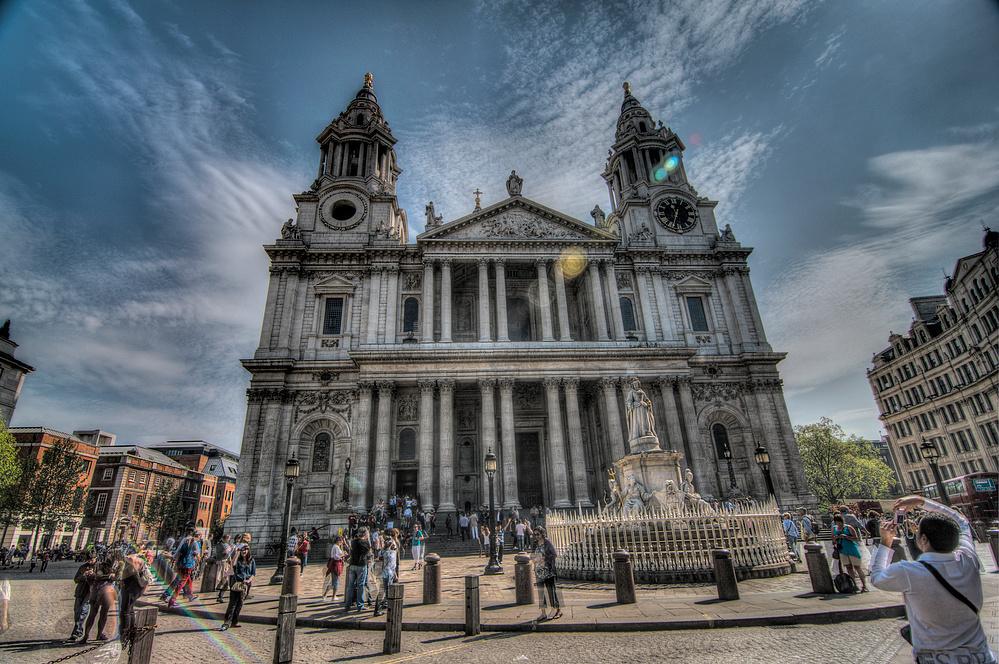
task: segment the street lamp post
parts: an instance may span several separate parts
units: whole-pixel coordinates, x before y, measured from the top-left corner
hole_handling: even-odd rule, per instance
[[[776,496],[770,472],[770,457],[768,452],[765,447],[761,444],[754,451],[755,460],[763,472],[766,482],[768,494],[776,500]]]
[[[279,544],[279,558],[277,568],[275,573],[268,582],[272,585],[283,583],[283,575],[285,564],[284,548],[286,545],[290,524],[292,504],[292,492],[295,481],[299,474],[299,463],[293,454],[291,458],[287,461],[285,466],[286,492],[286,510],[283,518],[281,540]]]
[[[934,442],[921,439],[920,448],[921,455],[930,465],[940,496],[941,501],[947,506],[951,506],[951,502],[943,482],[938,465],[938,460],[940,456],[940,451]]]
[[[730,483],[730,489],[736,489],[737,485],[732,462],[732,453],[728,444],[725,445],[722,451],[722,456],[727,462],[727,467]]]
[[[350,457],[346,457],[344,464],[345,472],[343,490],[342,495],[342,499],[345,504],[349,505],[350,489],[349,489],[351,461]]]
[[[490,542],[489,561],[483,573],[490,575],[499,574],[503,574],[503,567],[497,561],[496,550],[498,535],[496,532],[497,527],[496,518],[494,494],[494,477],[497,471],[497,458],[489,448],[484,460],[484,469],[488,478],[489,488],[489,501],[490,515],[488,520],[490,529]]]

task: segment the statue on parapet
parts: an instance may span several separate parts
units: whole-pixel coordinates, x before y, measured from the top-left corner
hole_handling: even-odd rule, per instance
[[[606,216],[598,204],[594,208],[590,213],[594,220],[594,223],[597,228],[607,229]]]
[[[633,378],[631,382],[631,389],[627,398],[627,417],[629,437],[628,441],[632,453],[648,452],[661,450],[655,428],[654,416],[652,410],[652,403],[642,388],[638,378]]]
[[[284,224],[281,229],[281,235],[282,239],[291,240],[300,239],[300,234],[298,226],[294,224],[292,219],[289,218]]]
[[[431,200],[426,207],[426,229],[436,228],[442,223],[442,215],[435,215],[434,203]]]
[[[510,175],[506,182],[506,186],[509,196],[517,196],[521,195],[523,179],[516,175],[515,170],[512,170]]]

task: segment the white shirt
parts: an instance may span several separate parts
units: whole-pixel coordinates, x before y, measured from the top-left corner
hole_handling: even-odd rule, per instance
[[[338,544],[332,544],[329,557],[334,560],[340,561],[343,560],[345,554]]]
[[[996,663],[995,655],[990,651],[981,621],[966,605],[952,595],[920,562],[906,561],[889,564],[893,550],[881,544],[873,559],[869,577],[872,584],[881,590],[902,592],[907,614],[910,620],[913,646],[911,651],[921,664],[950,664],[957,661],[979,664]],[[967,519],[957,511],[927,499],[924,505],[925,511],[945,514],[955,519],[961,528],[961,538],[957,549],[950,553],[927,552],[920,555],[919,560],[930,564],[959,592],[980,609],[984,600],[978,559]]]

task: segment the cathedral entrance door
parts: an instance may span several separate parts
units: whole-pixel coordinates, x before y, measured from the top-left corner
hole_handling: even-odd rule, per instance
[[[417,493],[417,469],[396,470],[395,493],[401,496],[406,496],[415,497]]]
[[[534,505],[540,505],[544,503],[543,490],[542,466],[539,443],[539,432],[515,432],[517,469],[518,499],[521,506],[528,510]]]

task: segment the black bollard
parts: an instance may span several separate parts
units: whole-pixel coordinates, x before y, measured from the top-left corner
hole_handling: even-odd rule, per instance
[[[821,545],[817,544],[804,544],[805,556],[813,592],[820,594],[831,594],[835,593],[829,562]]]
[[[394,583],[388,587],[386,622],[383,650],[383,654],[394,654],[401,651],[401,640],[403,609],[403,602],[404,586],[398,583]]]
[[[625,604],[636,603],[637,599],[632,565],[630,553],[622,549],[620,549],[612,553],[616,597],[616,601],[621,604]]]
[[[465,576],[465,636],[472,636],[479,635],[481,631],[480,609],[479,580],[479,576]]]
[[[715,576],[718,593],[718,598],[722,600],[737,600],[740,598],[737,579],[734,567],[734,563],[728,550],[722,549],[714,549],[712,552]]]

